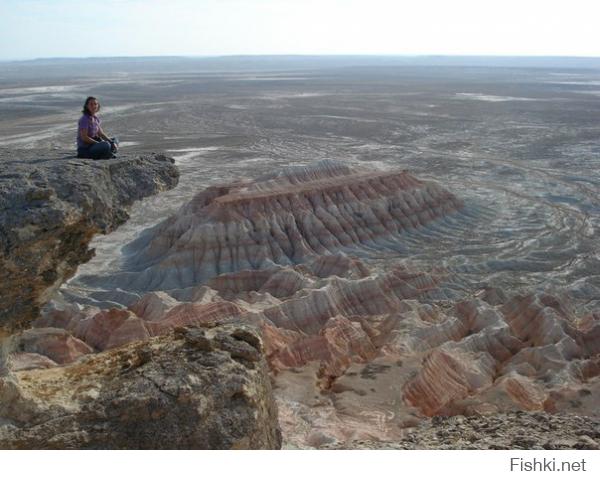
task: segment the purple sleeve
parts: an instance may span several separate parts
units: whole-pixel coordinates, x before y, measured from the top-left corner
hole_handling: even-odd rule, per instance
[[[79,130],[84,129],[86,130],[86,133],[89,129],[89,119],[87,115],[83,115],[79,120],[78,125]]]

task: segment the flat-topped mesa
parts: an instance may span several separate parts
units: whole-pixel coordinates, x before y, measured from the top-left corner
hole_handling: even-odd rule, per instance
[[[404,251],[402,234],[408,230],[417,229],[462,207],[461,201],[434,182],[424,182],[403,171],[377,171],[350,167],[334,162],[326,161],[305,167],[287,168],[273,175],[262,177],[253,182],[242,182],[210,188],[198,194],[176,214],[154,228],[128,246],[129,257],[125,266],[130,273],[119,276],[118,283],[140,291],[182,288],[203,283],[217,275],[244,270],[253,270],[305,263],[321,256],[341,253],[364,256],[384,250]]]

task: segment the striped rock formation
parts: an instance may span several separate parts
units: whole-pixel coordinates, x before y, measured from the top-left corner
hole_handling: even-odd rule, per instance
[[[600,313],[581,314],[568,296],[539,293],[512,294],[492,286],[479,293],[467,292],[461,300],[440,300],[444,282],[452,282],[452,272],[433,266],[425,272],[386,258],[403,252],[403,235],[461,210],[461,201],[433,182],[422,182],[406,172],[382,172],[353,169],[327,161],[312,167],[290,169],[253,181],[208,188],[164,222],[147,231],[127,246],[124,271],[88,281],[121,296],[126,289],[136,299],[124,309],[68,306],[49,308],[27,337],[37,339],[34,347],[12,349],[13,370],[51,367],[78,360],[85,350],[102,351],[153,338],[185,325],[206,328],[233,323],[254,325],[261,331],[265,355],[275,382],[283,434],[288,445],[321,447],[364,439],[395,441],[428,416],[479,415],[518,410],[594,414],[600,393]],[[53,333],[71,353],[62,357],[38,338]]]
[[[179,289],[202,284],[221,274],[249,270],[264,270],[279,266],[290,266],[312,262],[324,274],[329,274],[327,262],[319,258],[341,253],[364,257],[383,251],[402,251],[403,233],[423,226],[461,208],[461,201],[434,182],[425,182],[417,179],[405,171],[384,171],[362,170],[333,162],[322,162],[312,166],[285,169],[281,172],[251,181],[211,187],[199,193],[176,214],[143,234],[140,238],[128,245],[125,271],[109,279],[99,279],[103,286],[111,285],[140,292]]]
[[[600,389],[600,319],[597,315],[577,316],[568,298],[539,294],[516,295],[496,306],[477,298],[440,306],[428,300],[428,293],[435,290],[441,278],[396,267],[387,273],[351,279],[334,276],[324,279],[287,267],[258,273],[259,284],[248,283],[246,270],[239,279],[228,273],[225,280],[211,283],[220,290],[205,286],[170,293],[150,292],[126,309],[69,311],[54,311],[29,332],[29,339],[56,332],[58,328],[98,351],[159,335],[181,326],[192,325],[208,327],[230,323],[253,324],[261,329],[266,357],[275,377],[283,430],[289,444],[322,446],[328,443],[373,438],[389,441],[400,438],[403,432],[424,417],[485,414],[516,410],[594,414]],[[43,369],[54,366],[49,362],[64,363],[51,351],[29,349],[13,353],[13,364],[25,364],[22,354],[37,354],[28,361]],[[295,279],[284,289],[289,295],[275,296],[261,289],[272,278]]]

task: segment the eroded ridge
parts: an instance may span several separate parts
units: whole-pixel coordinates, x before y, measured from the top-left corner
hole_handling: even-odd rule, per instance
[[[176,214],[154,228],[127,247],[129,254],[123,273],[108,281],[137,291],[164,290],[197,285],[223,273],[301,264],[321,256],[342,252],[362,256],[381,251],[403,251],[402,234],[459,210],[462,206],[461,201],[434,182],[424,182],[403,171],[377,171],[354,168],[333,162],[321,162],[307,167],[286,169],[281,172],[255,180],[208,188],[198,194]]]
[[[229,323],[257,326],[261,333],[265,355],[274,378],[284,436],[290,445],[318,446],[361,439],[396,440],[425,419],[433,416],[490,415],[511,411],[562,412],[595,415],[600,386],[600,315],[596,312],[581,316],[568,296],[533,293],[508,295],[485,292],[462,300],[437,303],[430,296],[444,280],[444,272],[421,273],[398,265],[381,274],[368,274],[367,267],[358,260],[340,255],[297,266],[224,274],[199,287],[148,293],[125,309],[100,310],[96,307],[53,309],[33,329],[14,339],[9,361],[12,371],[45,369],[78,361],[94,351],[111,349],[135,341],[147,341],[183,326],[209,327]],[[327,263],[336,273],[324,278],[318,275]]]
[[[441,262],[428,266],[410,259],[400,261],[393,251],[401,248],[407,230],[427,231],[426,223],[458,210],[460,201],[434,184],[421,182],[405,172],[387,173],[355,170],[329,161],[312,167],[288,169],[256,180],[205,189],[171,218],[148,231],[128,247],[130,271],[108,279],[98,277],[104,298],[126,307],[54,305],[36,323],[33,330],[12,338],[6,359],[10,371],[40,370],[80,362],[94,352],[109,350],[137,341],[148,342],[181,327],[213,328],[220,324],[252,325],[260,331],[266,359],[276,388],[280,422],[286,444],[300,447],[350,444],[357,440],[396,441],[433,416],[494,415],[515,411],[596,415],[600,384],[600,313],[584,310],[566,292],[516,292],[492,286],[464,291],[460,297],[441,296],[446,285],[455,281],[456,273]],[[380,253],[376,260],[368,255],[372,252]]]

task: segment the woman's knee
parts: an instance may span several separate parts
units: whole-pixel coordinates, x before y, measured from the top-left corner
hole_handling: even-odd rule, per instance
[[[92,152],[93,158],[100,159],[110,158],[112,155],[111,146],[109,142],[103,141],[95,144],[92,148]]]

